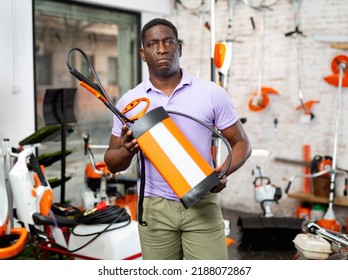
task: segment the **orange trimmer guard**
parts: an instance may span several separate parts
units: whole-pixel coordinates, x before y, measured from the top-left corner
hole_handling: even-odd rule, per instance
[[[154,166],[177,195],[185,208],[188,208],[199,200],[210,190],[219,183],[218,175],[213,168],[205,160],[184,135],[171,119],[163,107],[159,107],[150,111],[133,124],[130,128],[133,132],[133,136],[137,139],[139,146],[141,150]]]

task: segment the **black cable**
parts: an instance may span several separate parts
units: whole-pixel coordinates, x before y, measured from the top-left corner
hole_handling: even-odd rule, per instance
[[[84,248],[95,240],[104,233],[122,228],[130,224],[131,223],[131,219],[125,208],[122,208],[116,205],[114,206],[109,206],[106,208],[98,211],[89,215],[84,216],[82,215],[76,217],[77,222],[87,225],[100,224],[108,224],[103,230],[97,232],[86,234],[77,234],[74,230],[75,228],[72,229],[71,234],[82,237],[94,236],[93,238],[83,245],[73,250],[66,250],[71,253],[72,253],[80,250]],[[113,224],[120,223],[123,222],[127,222],[121,226],[115,228],[109,229]]]
[[[142,152],[140,150],[139,154],[141,163],[140,180],[139,198],[138,203],[138,220],[139,224],[143,226],[147,226],[147,222],[142,219],[143,211],[143,204],[145,189],[145,165],[144,156]]]
[[[76,216],[75,220],[80,224],[90,225],[97,224],[108,224],[110,223],[121,222],[129,220],[130,218],[129,214],[125,211],[125,209],[120,207],[117,205],[112,205],[114,206],[109,206],[104,209],[100,210],[88,215],[84,215],[82,211],[80,215]],[[118,217],[117,221],[115,221],[115,217]]]

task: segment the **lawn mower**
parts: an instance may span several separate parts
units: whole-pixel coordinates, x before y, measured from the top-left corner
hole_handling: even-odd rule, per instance
[[[113,174],[108,169],[104,161],[96,161],[93,150],[100,150],[105,151],[108,146],[104,145],[94,145],[90,144],[90,137],[87,133],[83,135],[84,145],[84,151],[88,158],[88,162],[85,169],[85,185],[82,192],[82,204],[84,209],[92,208],[102,201],[109,205],[117,205],[126,208],[134,221],[137,221],[137,203],[138,197],[136,191],[138,177],[138,170],[136,158],[134,158],[130,166],[127,170]]]
[[[111,206],[103,202],[90,209],[81,210],[66,203],[62,204],[53,203],[52,190],[36,157],[30,149],[25,148],[18,154],[16,162],[9,172],[9,179],[13,196],[15,217],[22,226],[29,232],[36,259],[46,259],[48,255],[56,254],[69,259],[141,259],[141,254],[140,244],[136,222],[132,220],[126,209],[115,205]]]
[[[8,259],[13,258],[20,254],[24,248],[27,242],[28,238],[28,231],[20,226],[14,226],[12,208],[13,210],[12,193],[8,181],[7,171],[9,170],[11,164],[11,160],[12,150],[8,139],[4,139],[2,143],[2,151],[0,157],[4,161],[0,163],[0,259]]]

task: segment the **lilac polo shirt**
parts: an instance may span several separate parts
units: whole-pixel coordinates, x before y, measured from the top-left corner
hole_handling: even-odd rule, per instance
[[[166,110],[180,112],[191,116],[199,120],[212,127],[214,126],[220,130],[224,129],[234,124],[239,119],[228,96],[224,89],[213,82],[200,79],[191,75],[181,68],[183,75],[181,81],[170,97],[154,87],[149,78],[148,78],[136,87],[130,90],[120,98],[116,106],[118,110],[122,111],[127,104],[134,100],[143,97],[150,99],[150,105],[147,112],[161,106]],[[212,167],[211,148],[211,144],[212,132],[208,129],[200,124],[188,118],[170,113],[171,118],[188,139]],[[157,196],[172,200],[178,200],[178,197],[157,171],[150,161],[145,157],[145,196]],[[121,132],[122,124],[116,116],[114,116],[114,122],[112,130],[112,134],[119,137]],[[144,108],[139,105],[124,115],[130,118]],[[137,183],[139,188],[140,182]]]

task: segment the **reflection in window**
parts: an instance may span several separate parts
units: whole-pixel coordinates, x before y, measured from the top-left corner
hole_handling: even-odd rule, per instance
[[[49,53],[45,54],[39,54],[37,57],[38,62],[37,65],[37,70],[38,76],[37,74],[38,80],[38,85],[44,85],[48,86],[52,84],[52,55]]]
[[[109,57],[108,60],[108,83],[111,85],[117,85],[117,81],[118,73],[117,75],[118,66],[118,62],[117,57]]]

